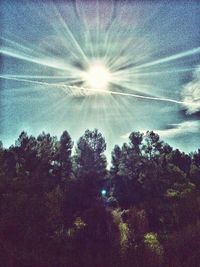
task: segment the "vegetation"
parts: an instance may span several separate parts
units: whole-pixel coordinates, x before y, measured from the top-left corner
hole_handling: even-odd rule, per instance
[[[7,149],[0,145],[0,252],[1,266],[8,267],[143,267],[177,267],[200,266],[200,148],[197,152],[188,155],[172,147],[160,140],[159,136],[153,132],[142,133],[134,132],[130,134],[129,142],[120,147],[116,145],[113,150],[111,167],[108,171],[105,154],[106,142],[102,135],[96,130],[92,131],[87,130],[79,140],[72,155],[73,141],[66,130],[59,140],[49,134],[42,133],[38,137],[28,136],[25,132],[21,133],[15,145]]]

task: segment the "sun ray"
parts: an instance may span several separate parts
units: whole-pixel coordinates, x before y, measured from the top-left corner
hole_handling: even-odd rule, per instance
[[[186,57],[195,55],[200,53],[200,47],[196,47],[198,48],[194,48],[190,50],[175,54],[171,56],[165,57],[154,61],[137,66],[133,68],[133,70],[137,70],[142,68],[151,67],[155,65],[157,65],[165,63],[179,59]]]
[[[83,50],[76,39],[71,31],[68,26],[66,21],[63,18],[55,5],[53,5],[54,7],[55,12],[59,19],[59,21],[60,21],[64,31],[62,31],[64,35],[65,35],[67,40],[71,39],[75,47],[82,57],[85,62],[88,63],[88,59]]]
[[[12,57],[18,59],[23,60],[28,62],[33,63],[44,66],[52,68],[67,71],[65,70],[69,70],[69,67],[66,66],[66,64],[63,64],[58,60],[47,59],[35,58],[31,56],[19,53],[17,51],[13,51],[7,48],[3,47],[0,48],[0,53],[4,55]]]

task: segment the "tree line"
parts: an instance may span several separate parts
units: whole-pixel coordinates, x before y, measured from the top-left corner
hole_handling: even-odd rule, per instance
[[[105,156],[106,142],[101,133],[97,129],[85,131],[78,141],[72,155],[73,142],[68,132],[64,131],[59,139],[44,132],[37,137],[22,132],[15,144],[8,148],[4,148],[1,142],[0,149],[0,252],[1,266],[8,267],[128,267],[134,266],[139,267],[176,267],[200,266],[200,149],[193,153],[187,154],[176,149],[161,140],[158,134],[148,130],[145,134],[138,132],[132,132],[129,137],[129,141],[121,146],[116,145],[112,152],[111,167],[107,169],[107,161]]]

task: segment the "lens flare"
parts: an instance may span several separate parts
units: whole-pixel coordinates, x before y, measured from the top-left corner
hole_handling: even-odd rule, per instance
[[[111,81],[112,80],[110,71],[109,70],[103,62],[99,61],[95,61],[89,65],[89,67],[83,74],[83,79],[85,82],[85,86],[91,89],[99,91],[102,90],[108,90],[109,84]]]

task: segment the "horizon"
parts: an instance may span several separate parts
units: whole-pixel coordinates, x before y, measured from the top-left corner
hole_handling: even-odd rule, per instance
[[[123,142],[114,144],[113,147],[110,147],[106,140],[106,139],[102,132],[100,132],[97,128],[97,130],[102,136],[105,140],[106,146],[105,152],[103,154],[105,155],[108,169],[112,166],[112,153],[114,150],[114,148],[117,144],[121,149],[125,143],[126,144],[130,145],[131,142],[130,141],[129,136],[123,137]],[[32,136],[37,139],[38,136],[44,133],[45,134],[50,134],[52,138],[53,137],[56,137],[59,142],[61,136],[64,131],[67,131],[69,134],[71,138],[72,144],[72,153],[71,155],[72,157],[76,155],[77,144],[81,137],[83,137],[86,131],[86,130],[93,131],[96,129],[86,129],[82,134],[77,140],[74,140],[73,138],[67,130],[64,130],[59,136],[55,135],[51,135],[50,133],[43,131],[41,132],[37,135],[29,134],[28,132],[24,131],[29,137]],[[182,150],[175,146],[173,146],[160,137],[159,133],[153,131],[154,133],[159,135],[160,139],[158,140],[164,143],[162,144],[168,144],[174,150],[172,151],[178,150],[182,153],[183,153],[187,155],[191,155],[194,153],[198,153],[199,149],[200,151],[200,145],[196,150],[192,151],[186,151]],[[14,142],[7,146],[6,147],[2,141],[3,149],[8,149],[16,146],[17,138]],[[146,133],[152,131],[145,130],[147,131],[140,132],[145,138]],[[137,132],[135,131],[131,131],[130,134],[134,132]],[[20,135],[22,133],[21,131]],[[1,139],[0,141],[1,143]]]

